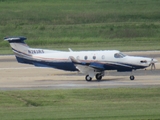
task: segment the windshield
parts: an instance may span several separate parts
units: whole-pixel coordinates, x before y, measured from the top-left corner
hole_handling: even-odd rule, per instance
[[[115,53],[114,56],[116,58],[122,58],[126,56],[125,54],[121,53]]]

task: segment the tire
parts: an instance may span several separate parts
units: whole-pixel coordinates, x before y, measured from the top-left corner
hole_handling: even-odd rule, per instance
[[[88,75],[87,74],[85,78],[86,80],[87,81],[91,81],[93,79]]]
[[[135,78],[132,74],[130,77],[130,80],[134,80]]]
[[[101,74],[96,74],[96,76],[95,76],[98,81],[100,81],[102,78]]]

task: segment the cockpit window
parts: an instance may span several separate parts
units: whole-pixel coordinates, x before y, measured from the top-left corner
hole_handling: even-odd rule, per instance
[[[115,53],[114,56],[116,58],[122,58],[126,56],[125,54],[121,53]]]

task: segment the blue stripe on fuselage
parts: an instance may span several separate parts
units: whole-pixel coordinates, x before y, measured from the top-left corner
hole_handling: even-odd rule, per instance
[[[39,67],[49,67],[63,70],[70,71],[78,71],[75,66],[72,62],[59,62],[45,61],[41,61],[31,60],[23,58],[21,58],[17,56],[16,55],[17,60],[19,63],[32,64]],[[134,69],[142,69],[146,67],[141,66],[131,65],[129,65],[133,67],[127,67],[119,65],[113,64],[102,64],[102,65],[104,68],[104,70],[117,70],[119,72],[128,72],[133,70]]]
[[[77,71],[77,70],[73,63],[71,62],[54,62],[40,61],[30,60],[18,57],[19,56],[16,56],[17,60],[19,63],[32,64],[38,67],[48,67],[55,68],[63,70],[72,71]]]

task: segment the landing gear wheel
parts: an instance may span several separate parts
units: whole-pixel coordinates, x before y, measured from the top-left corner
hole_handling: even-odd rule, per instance
[[[130,80],[134,80],[135,78],[132,74],[130,77]]]
[[[87,81],[91,81],[93,79],[88,75],[87,74],[85,78],[86,80]]]
[[[96,74],[96,76],[95,76],[98,81],[100,81],[102,79],[102,75],[100,74]]]

